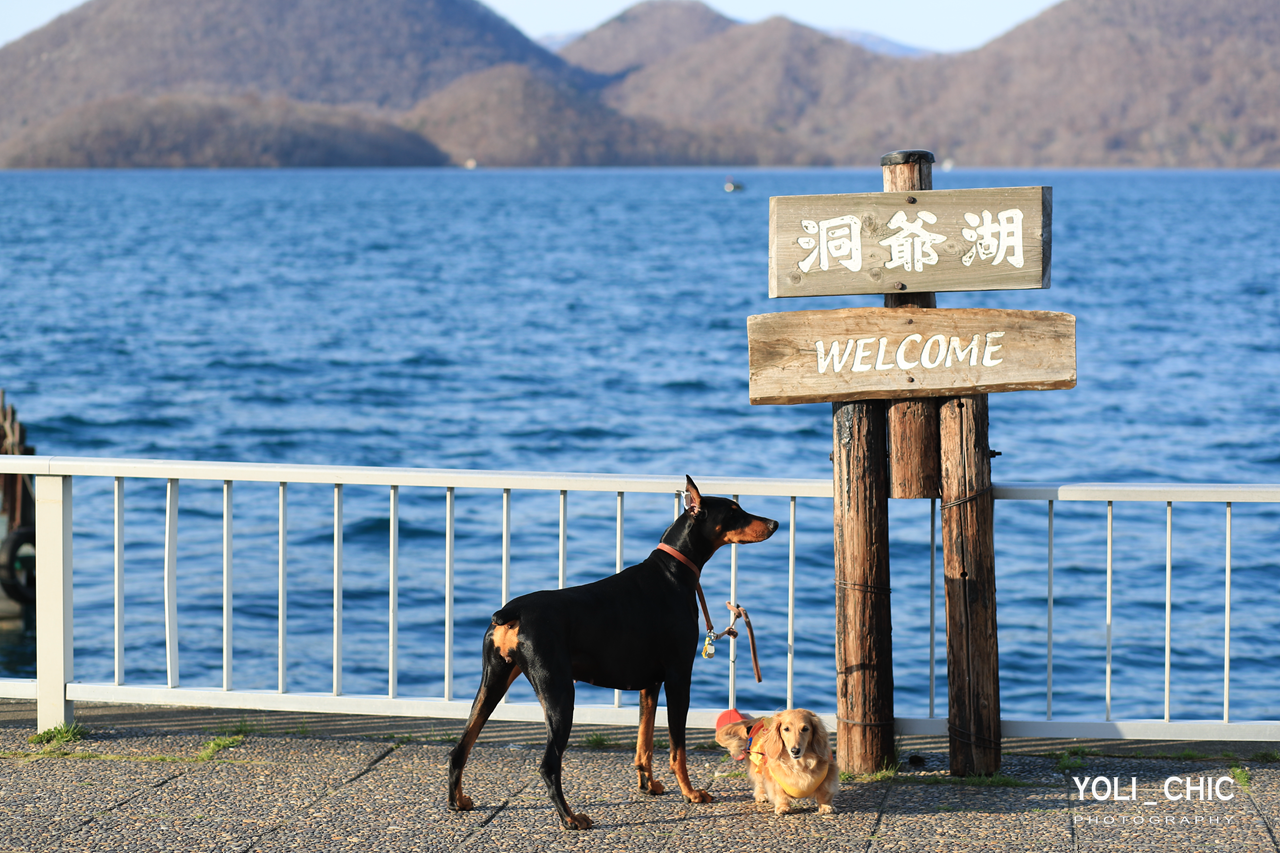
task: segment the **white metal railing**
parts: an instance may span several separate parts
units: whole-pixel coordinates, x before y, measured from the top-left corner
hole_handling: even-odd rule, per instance
[[[41,729],[71,720],[74,700],[275,710],[313,711],[457,718],[468,715],[470,701],[453,695],[453,644],[455,488],[502,491],[502,600],[510,596],[511,494],[515,489],[559,493],[559,584],[566,584],[568,492],[616,492],[616,570],[623,568],[623,515],[626,493],[673,493],[675,514],[680,513],[681,477],[315,466],[151,460],[0,456],[0,471],[35,477],[37,541],[37,679],[0,679],[0,697],[36,698]],[[1233,502],[1280,502],[1280,486],[1127,484],[996,484],[996,499],[1045,501],[1048,511],[1046,672],[1046,712],[1043,720],[1004,719],[1004,736],[1250,740],[1280,740],[1280,722],[1230,722],[1230,515]],[[1165,711],[1163,720],[1112,720],[1111,715],[1111,505],[1118,501],[1166,502]],[[1223,713],[1222,721],[1178,721],[1170,718],[1172,577],[1172,503],[1185,501],[1223,503],[1227,514]],[[1053,558],[1055,502],[1104,502],[1108,505],[1106,597],[1106,706],[1104,719],[1079,722],[1053,719]],[[423,699],[398,695],[397,624],[400,490],[405,487],[446,490],[445,561],[444,688],[441,696]],[[343,486],[387,486],[389,499],[388,676],[384,695],[351,695],[342,690]],[[278,681],[275,691],[236,689],[233,678],[232,493],[234,482],[278,483]],[[333,487],[333,673],[330,693],[289,691],[287,548],[288,484],[325,484]],[[177,600],[177,512],[181,480],[223,482],[222,551],[223,680],[221,689],[182,687],[179,682]],[[112,683],[84,683],[73,679],[72,543],[72,477],[114,479],[114,531],[115,677]],[[162,479],[167,482],[163,585],[166,682],[163,686],[124,683],[123,483],[126,478]],[[787,705],[793,705],[796,567],[796,498],[832,498],[830,480],[703,477],[700,486],[708,493],[789,497]],[[898,717],[898,731],[909,734],[946,734],[946,720],[935,712],[936,506],[930,520],[929,717]],[[617,691],[613,705],[579,705],[575,718],[590,723],[631,723],[636,709],[622,706]],[[494,719],[537,721],[543,713],[535,703],[503,702]],[[712,728],[719,709],[693,709],[688,720],[691,727]],[[730,642],[729,705],[736,705],[736,643]],[[730,553],[730,595],[737,596],[738,562],[736,545]]]

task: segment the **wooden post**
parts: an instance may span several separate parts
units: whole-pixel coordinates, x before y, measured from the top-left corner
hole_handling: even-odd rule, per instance
[[[993,509],[986,395],[944,399],[940,408],[943,518],[942,525],[946,604],[947,670],[949,705],[950,768],[952,776],[991,775],[1000,769],[1001,741],[994,559]]]
[[[841,772],[874,773],[892,762],[894,744],[892,658],[889,581],[888,489],[887,485],[884,400],[833,403],[833,458],[836,607],[837,706],[837,761]]]
[[[891,400],[887,410],[889,469],[889,495],[893,498],[938,498],[941,491],[938,399]],[[884,155],[881,160],[884,192],[897,192],[917,190],[932,190],[932,165],[935,156],[929,151],[904,150]],[[910,293],[905,291],[885,296],[885,308],[909,306],[928,308],[936,308],[936,298],[933,292]]]

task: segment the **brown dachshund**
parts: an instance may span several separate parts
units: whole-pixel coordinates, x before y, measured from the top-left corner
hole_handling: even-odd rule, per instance
[[[833,799],[839,784],[839,774],[832,757],[826,727],[813,711],[794,709],[757,719],[749,718],[725,725],[717,730],[716,739],[736,760],[746,756],[749,760],[748,773],[757,803],[773,803],[775,814],[789,813],[793,799],[813,798],[817,801],[819,814],[834,813]]]

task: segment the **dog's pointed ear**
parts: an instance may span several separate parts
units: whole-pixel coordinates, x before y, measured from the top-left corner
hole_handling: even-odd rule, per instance
[[[690,476],[686,475],[686,485],[684,495],[684,502],[685,510],[692,516],[697,517],[702,511],[702,497],[696,485]]]

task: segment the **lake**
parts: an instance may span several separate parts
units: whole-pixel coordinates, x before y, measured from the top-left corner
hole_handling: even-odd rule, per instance
[[[880,190],[880,170],[737,170],[745,192],[725,194],[723,171],[700,169],[127,172],[0,172],[0,279],[5,297],[0,380],[41,454],[387,466],[829,478],[830,406],[749,406],[745,317],[764,312],[881,304],[880,297],[766,298],[769,196]],[[957,171],[935,174],[935,188],[1052,185],[1055,200],[1051,290],[939,295],[939,306],[1062,310],[1078,317],[1078,386],[1072,390],[991,395],[995,481],[1280,482],[1280,240],[1280,175],[1271,172]],[[1163,715],[1164,506],[1116,505],[1116,717]],[[1055,716],[1102,712],[1104,506],[1059,504],[1055,561]],[[1222,508],[1175,507],[1174,717],[1211,718],[1221,713]],[[1234,516],[1232,711],[1237,719],[1280,718],[1275,637],[1280,630],[1280,515],[1274,506],[1238,504]],[[996,505],[1002,693],[1005,717],[1044,713],[1045,506],[1002,501]],[[345,690],[381,693],[386,681],[386,492],[346,489]],[[424,490],[402,496],[401,692],[440,693],[444,497]],[[331,489],[290,487],[290,686],[329,689]],[[244,484],[236,488],[236,685],[275,687],[275,487]],[[183,685],[220,685],[220,489],[183,484],[180,563]],[[826,711],[834,707],[830,504],[800,500],[796,703]],[[922,716],[927,706],[928,504],[896,501],[892,509],[897,713]],[[129,483],[127,526],[127,679],[164,681],[161,581],[163,483]],[[76,483],[76,678],[111,678],[111,484],[87,481]],[[479,638],[498,599],[498,494],[459,492],[456,696],[466,696],[477,683]],[[784,704],[786,539],[742,548],[740,599],[751,611],[766,663],[764,685],[740,671],[740,706],[766,709]],[[556,584],[556,496],[516,494],[513,594]],[[613,570],[613,495],[573,496],[569,580],[587,581]],[[670,519],[670,497],[628,496],[626,561],[643,560]],[[723,707],[725,654],[695,665],[694,707]],[[30,633],[6,632],[8,674],[31,674]],[[704,577],[710,601],[728,598],[728,558],[716,557]],[[786,501],[755,499],[746,508],[785,520]],[[580,701],[608,699],[586,688]]]

